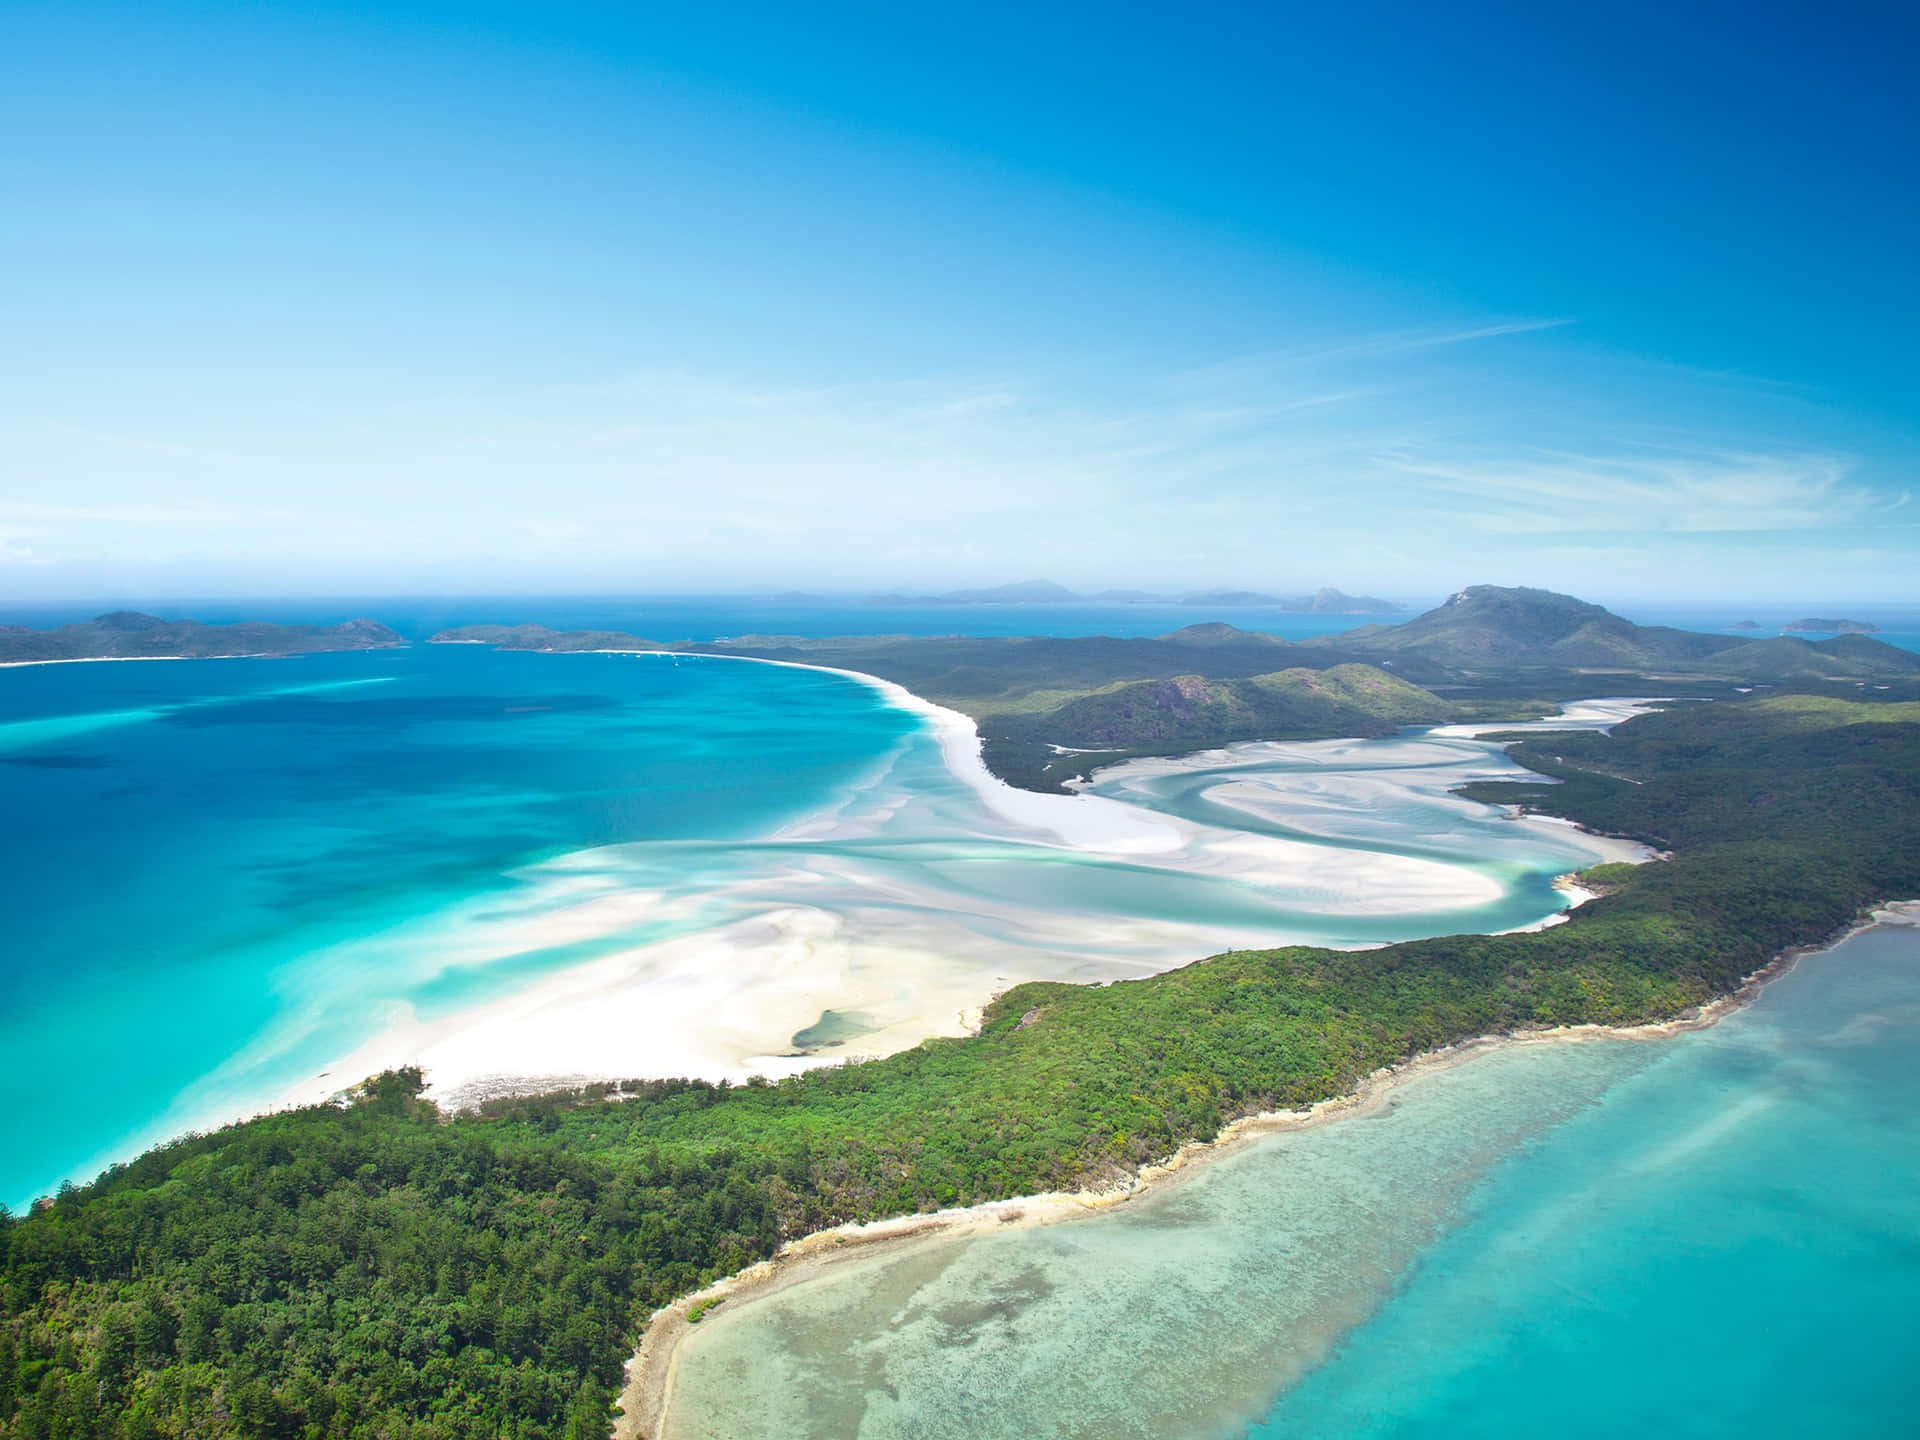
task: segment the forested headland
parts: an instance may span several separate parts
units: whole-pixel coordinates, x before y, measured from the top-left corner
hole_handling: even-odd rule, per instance
[[[138,611],[115,611],[84,621],[48,628],[0,624],[0,663],[24,663],[103,658],[217,658],[393,648],[407,643],[397,632],[372,619],[354,619],[336,625],[284,624],[257,621],[211,624],[188,619],[168,620]]]

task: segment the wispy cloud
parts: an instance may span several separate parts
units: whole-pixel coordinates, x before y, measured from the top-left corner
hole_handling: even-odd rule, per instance
[[[1884,517],[1907,502],[1842,447],[1781,443],[1748,421],[1773,414],[1771,397],[1741,413],[1690,407],[1693,395],[1646,385],[1632,366],[1597,373],[1564,346],[1517,354],[1489,341],[1561,329],[1566,320],[1523,320],[1378,334],[1191,365],[902,378],[821,385],[742,382],[698,373],[646,372],[582,384],[435,399],[338,417],[300,432],[259,430],[238,447],[195,435],[0,426],[0,473],[37,477],[33,500],[0,498],[0,545],[60,563],[207,569],[237,555],[282,557],[293,568],[457,585],[930,584],[1049,574],[1068,583],[1341,583],[1399,592],[1513,573],[1515,557],[1540,556],[1542,582],[1554,556],[1658,542],[1664,564],[1721,536],[1769,535],[1806,548]]]
[[[44,566],[51,562],[37,553],[29,542],[39,537],[40,531],[0,526],[0,565],[23,567],[28,566]]]
[[[1571,317],[1562,317],[1497,323],[1450,331],[1426,332],[1415,331],[1352,344],[1326,353],[1332,354],[1377,355],[1404,354],[1484,340],[1556,329],[1575,323]]]
[[[1157,383],[1170,393],[1298,382],[1310,376],[1349,373],[1347,368],[1359,362],[1371,388],[1377,388],[1387,375],[1399,372],[1381,366],[1385,362],[1484,340],[1556,330],[1576,322],[1564,317],[1511,320],[1466,327],[1406,329],[1320,338],[1254,351],[1171,372]]]
[[[1816,454],[1759,454],[1730,451],[1648,454],[1629,451],[1613,455],[1548,454],[1492,457],[1478,463],[1411,457],[1382,457],[1385,464],[1422,482],[1426,491],[1490,529],[1520,532],[1579,530],[1610,532],[1757,532],[1829,529],[1854,523],[1887,505],[1885,498],[1867,486],[1848,483],[1856,464],[1850,457]]]

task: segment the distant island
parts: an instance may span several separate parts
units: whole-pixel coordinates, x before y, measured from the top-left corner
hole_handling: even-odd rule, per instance
[[[64,660],[262,656],[386,648],[406,644],[403,637],[385,625],[369,619],[353,619],[337,625],[284,625],[253,621],[212,625],[192,620],[167,620],[137,611],[116,611],[85,621],[46,630],[16,625],[0,626],[0,662],[13,664]]]
[[[1795,620],[1781,627],[1783,633],[1868,634],[1878,633],[1880,628],[1870,623],[1841,618],[1811,617]]]
[[[1813,633],[1833,635],[1850,634],[1879,634],[1879,627],[1870,623],[1850,619],[1826,617],[1805,617],[1780,625],[1779,632],[1785,634]],[[1751,618],[1722,627],[1726,630],[1749,632],[1765,629]]]
[[[1217,607],[1262,607],[1292,613],[1383,615],[1402,613],[1402,605],[1373,596],[1351,596],[1328,586],[1311,593],[1287,596],[1242,589],[1221,589],[1173,595],[1132,589],[1110,589],[1085,596],[1049,581],[1036,580],[1000,586],[920,595],[893,593],[872,597],[871,603],[896,605],[1063,604],[1163,604]]]
[[[623,632],[591,630],[559,631],[537,624],[513,625],[484,625],[456,626],[430,636],[430,644],[484,644],[503,649],[545,652],[634,652],[664,650],[667,646]]]

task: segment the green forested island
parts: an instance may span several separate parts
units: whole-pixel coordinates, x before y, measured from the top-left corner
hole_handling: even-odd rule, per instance
[[[285,625],[254,621],[213,625],[193,620],[167,620],[137,611],[116,611],[86,621],[45,629],[13,625],[0,626],[0,663],[109,658],[201,658],[272,655],[382,648],[405,644],[403,637],[380,622],[359,618],[336,625]]]
[[[660,1079],[492,1105],[484,1114],[443,1115],[421,1099],[417,1072],[378,1076],[349,1103],[281,1113],[164,1146],[0,1223],[0,1429],[9,1440],[91,1437],[600,1437],[635,1332],[650,1308],[772,1251],[782,1240],[828,1224],[1108,1180],[1251,1111],[1303,1105],[1348,1091],[1374,1068],[1465,1037],[1535,1026],[1665,1019],[1728,991],[1785,947],[1823,940],[1877,899],[1920,894],[1920,703],[1797,693],[1682,705],[1601,733],[1530,733],[1513,753],[1554,783],[1476,785],[1475,799],[1535,806],[1672,850],[1666,862],[1587,872],[1603,896],[1538,934],[1446,937],[1351,953],[1303,948],[1232,952],[1148,979],[1095,988],[1024,984],[994,1002],[977,1037],[929,1042],[892,1058],[740,1087]]]

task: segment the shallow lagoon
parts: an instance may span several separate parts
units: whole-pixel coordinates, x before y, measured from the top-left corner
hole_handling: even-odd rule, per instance
[[[1558,1434],[1910,1435],[1915,1398],[1912,1337],[1920,1309],[1920,1134],[1909,1109],[1920,1071],[1920,927],[1887,925],[1808,960],[1718,1027],[1670,1039],[1513,1046],[1414,1077],[1371,1113],[1260,1140],[1116,1210],[1070,1223],[910,1244],[841,1261],[793,1289],[713,1312],[681,1347],[667,1437],[1156,1437],[1303,1437]]]
[[[79,664],[0,669],[0,862],[8,878],[7,934],[0,955],[1,1200],[14,1204],[185,1125],[230,1118],[346,1052],[400,1008],[430,1014],[471,1004],[592,951],[594,935],[556,946],[526,935],[476,950],[456,944],[457,917],[496,915],[534,897],[518,872],[589,847],[647,838],[726,840],[759,835],[810,812],[835,790],[857,782],[916,722],[857,686],[793,671],[775,712],[750,667],[653,669],[598,658],[556,669],[539,658],[437,648],[288,659]],[[448,923],[427,946],[381,944],[437,917]]]

